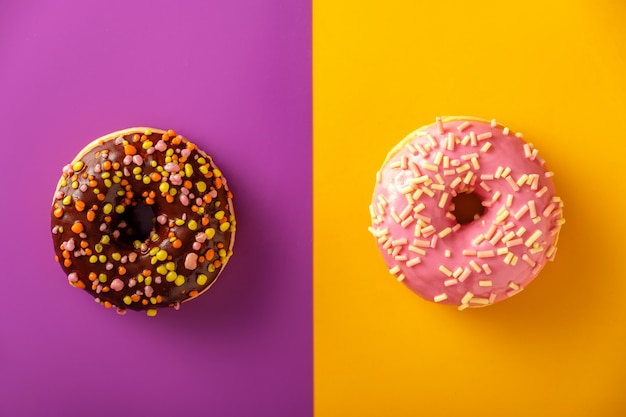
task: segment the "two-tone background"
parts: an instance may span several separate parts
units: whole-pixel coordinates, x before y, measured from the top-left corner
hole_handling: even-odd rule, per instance
[[[617,417],[626,415],[626,300],[624,167],[626,110],[626,3],[616,0],[501,3],[493,1],[344,1],[316,0],[150,1],[4,0],[0,2],[0,344],[0,416],[214,416],[218,417],[469,416],[584,416]],[[525,292],[488,309],[461,312],[421,301],[388,275],[367,228],[374,175],[389,148],[409,132],[441,115],[466,114],[501,120],[533,142],[556,174],[555,185],[565,203],[566,220],[557,258]],[[48,230],[50,201],[61,169],[90,139],[134,124],[176,129],[213,155],[233,189],[239,226],[234,256],[213,289],[179,311],[161,311],[154,320],[140,314],[115,315],[69,285],[55,262]]]

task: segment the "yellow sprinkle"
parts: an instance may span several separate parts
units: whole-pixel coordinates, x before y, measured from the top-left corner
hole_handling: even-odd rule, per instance
[[[176,266],[174,262],[167,262],[165,265],[167,270],[172,271],[174,271],[176,267]]]
[[[150,177],[146,176],[143,176],[142,181],[146,185],[151,183],[151,181]]]
[[[67,195],[69,196],[66,196],[62,201],[63,205],[65,205],[67,206],[71,204],[72,200],[71,196]]]
[[[102,209],[104,214],[110,214],[113,208],[112,204],[110,203],[106,203],[103,207]]]
[[[199,171],[204,175],[206,175],[208,173],[208,169],[207,165],[202,165],[199,167]]]
[[[220,225],[220,229],[223,233],[224,232],[228,230],[230,226],[230,224],[229,222],[225,222],[221,224]]]
[[[116,261],[120,261],[121,257],[121,254],[116,252],[112,253],[111,257]]]
[[[163,193],[167,193],[169,190],[169,183],[167,182],[162,182],[159,186],[159,190]]]
[[[199,274],[196,280],[197,284],[202,286],[206,284],[208,280],[208,278],[207,276],[203,274]]]
[[[151,256],[155,256],[158,252],[160,250],[159,247],[156,247],[152,248],[149,252],[149,253]]]
[[[147,316],[152,317],[156,316],[157,314],[157,310],[155,309],[147,309],[146,312]]]
[[[205,231],[205,233],[208,239],[212,239],[214,237],[216,232],[215,229],[211,228],[207,228]]]
[[[89,262],[92,263],[96,263],[98,261],[98,257],[96,255],[92,255],[91,257],[90,255]]]
[[[225,215],[224,211],[220,211],[216,212],[214,216],[217,220],[221,220],[224,216]]]
[[[81,161],[77,161],[79,162],[74,163],[72,167],[72,169],[76,172],[80,171],[84,166],[84,163]]]
[[[125,206],[123,205],[117,205],[115,208],[115,212],[119,214],[125,213],[124,212],[125,210]]]
[[[73,181],[71,185],[71,186],[73,189],[77,189],[79,185],[80,184],[76,181]]]
[[[205,182],[201,181],[200,181],[196,183],[196,186],[198,190],[200,193],[204,193],[206,190],[207,186]]]
[[[132,302],[132,300],[130,296],[126,296],[123,298],[123,302],[127,305],[130,305]]]
[[[169,271],[166,275],[166,281],[168,282],[172,282],[176,280],[177,279],[177,275],[175,271]]]
[[[197,226],[197,222],[194,220],[190,220],[187,225],[190,230],[196,230],[198,225]]]
[[[152,304],[156,304],[157,302],[157,301],[156,297],[150,297],[150,303]]]
[[[142,148],[145,149],[149,149],[151,146],[152,148],[153,142],[148,140],[146,141],[142,144]]]
[[[221,171],[217,168],[216,167],[213,171],[215,177],[218,178],[216,177],[221,177],[222,175]]]
[[[189,177],[193,174],[193,168],[191,164],[187,163],[184,168],[185,170],[185,174],[188,178]]]
[[[107,281],[107,277],[106,274],[102,273],[98,275],[99,282],[104,283],[108,282]]]
[[[159,250],[156,254],[156,258],[160,261],[164,261],[167,259],[168,253],[164,250]]]
[[[177,286],[181,286],[185,283],[185,279],[184,276],[180,275],[178,275],[174,281],[175,285]]]
[[[142,168],[138,166],[134,168],[132,172],[135,175],[140,174],[142,172]]]
[[[103,248],[102,244],[99,243],[94,246],[94,251],[95,249],[96,253],[101,253],[103,249]]]
[[[164,264],[160,265],[156,268],[157,273],[161,275],[166,275],[168,271]]]

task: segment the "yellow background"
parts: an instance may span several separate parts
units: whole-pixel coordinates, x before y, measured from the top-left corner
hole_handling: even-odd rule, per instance
[[[314,245],[315,413],[317,417],[474,416],[626,416],[626,200],[624,196],[626,135],[626,1],[519,1],[515,2],[314,0]],[[433,122],[435,116],[458,114],[498,119],[533,142],[556,175],[554,184],[565,203],[565,223],[556,258],[523,293],[490,308],[461,311],[421,300],[388,274],[373,238],[367,231],[374,176],[389,149],[414,128]]]

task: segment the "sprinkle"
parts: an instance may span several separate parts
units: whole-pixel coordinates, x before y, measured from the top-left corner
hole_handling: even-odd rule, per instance
[[[465,256],[475,256],[477,253],[477,251],[472,249],[463,249],[462,254]]]
[[[80,234],[84,229],[83,225],[80,221],[76,221],[71,227],[72,232],[77,233],[75,234]]]
[[[469,184],[473,178],[474,177],[474,173],[471,171],[469,171],[466,175],[463,181],[465,184]]]
[[[453,285],[458,284],[459,281],[456,279],[452,278],[444,281],[444,286],[448,287]]]
[[[482,180],[479,184],[485,191],[489,192],[491,191],[491,187],[483,181]]]
[[[501,174],[502,179],[503,178],[505,178],[509,176],[511,171],[511,168],[509,167],[505,167]]]
[[[471,273],[471,271],[469,268],[465,267],[464,266],[463,272],[458,276],[458,280],[459,282],[463,282],[468,278]]]
[[[555,207],[554,203],[550,203],[542,213],[544,217],[548,217],[551,214]]]
[[[491,138],[492,136],[492,132],[487,132],[479,134],[476,137],[478,141],[479,141]]]
[[[492,224],[486,234],[484,235],[486,240],[490,240],[493,236],[497,229],[497,227],[496,226]]]
[[[438,134],[442,134],[444,133],[444,129],[442,121],[440,117],[436,117],[436,121],[437,129]]]
[[[84,163],[81,161],[76,161],[72,166],[72,168],[74,172],[78,172],[81,171],[84,166]]]
[[[409,250],[410,251],[421,255],[425,255],[426,253],[426,251],[421,248],[411,245],[410,244],[408,248]]]
[[[466,304],[473,298],[473,294],[471,292],[467,292],[463,297],[461,301],[462,304]]]
[[[510,175],[505,177],[506,180],[510,185],[514,191],[518,191],[519,190],[519,186],[517,184]]]
[[[458,125],[457,128],[458,131],[461,132],[471,125],[472,124],[468,121],[464,121],[464,122]]]
[[[490,149],[492,145],[491,142],[485,142],[481,148],[481,149],[482,152],[486,152]]]
[[[459,184],[463,181],[462,180],[460,177],[456,177],[450,184],[450,188],[454,188]]]
[[[450,258],[451,257],[451,253],[449,249],[448,251],[447,248],[444,252],[444,256],[447,258]]]
[[[504,263],[509,264],[511,264],[512,259],[514,255],[512,252],[510,252],[505,256],[504,261]]]
[[[433,164],[428,163],[424,163],[422,166],[424,169],[435,172],[438,172],[438,166]]]
[[[505,202],[506,207],[510,208],[512,206],[513,202],[513,196],[514,195],[511,194],[507,195],[506,204]]]
[[[444,208],[447,201],[447,199],[449,195],[447,192],[443,192],[439,200],[438,207],[440,208]]]
[[[493,237],[489,240],[490,244],[491,244],[495,246],[498,242],[503,236],[504,235],[502,231],[498,230],[497,231]]]
[[[495,252],[492,250],[485,250],[483,251],[478,251],[477,254],[478,258],[482,258],[491,257],[495,256]]]
[[[439,302],[444,301],[448,298],[447,294],[443,293],[438,295],[437,295],[433,297],[434,302]]]
[[[420,257],[415,257],[410,259],[406,262],[406,266],[408,267],[412,267],[422,262]]]
[[[481,272],[481,267],[473,260],[472,259],[469,263],[472,268],[477,272]]]
[[[483,264],[482,267],[486,274],[486,275],[490,275],[492,272],[492,271],[488,264]]]
[[[522,257],[522,259],[532,267],[534,267],[536,266],[536,262],[526,254],[523,254]]]
[[[509,253],[509,251],[508,247],[501,247],[497,249],[496,252],[497,255],[504,255],[508,253]]]
[[[448,268],[443,265],[440,265],[439,267],[439,271],[443,273],[445,275],[449,277],[452,276],[452,271],[448,269]]]
[[[503,167],[499,166],[498,166],[494,175],[494,178],[498,179],[500,178],[502,173],[504,169]]]
[[[155,309],[147,309],[146,312],[147,316],[152,317],[156,316],[157,314],[157,310]]]
[[[515,239],[513,239],[506,242],[506,246],[508,247],[512,247],[520,245],[523,243],[523,239],[519,238]]]
[[[430,241],[428,240],[421,239],[415,238],[413,241],[413,246],[425,248],[429,248],[430,246]]]
[[[514,216],[516,220],[520,220],[523,215],[529,210],[529,206],[525,205],[524,205],[516,212]],[[534,206],[534,201],[533,204]]]
[[[536,230],[526,241],[525,243],[524,243],[526,247],[531,247],[542,234],[542,231],[540,230]]]
[[[479,234],[473,241],[473,244],[478,245],[485,239],[485,236],[483,234]]]
[[[389,273],[393,274],[394,275],[400,272],[400,267],[397,265],[396,265],[389,269]]]
[[[543,186],[536,194],[537,197],[542,197],[548,190],[547,186]]]
[[[186,255],[184,263],[185,268],[189,270],[195,270],[197,267],[198,255],[195,253],[191,252]]]

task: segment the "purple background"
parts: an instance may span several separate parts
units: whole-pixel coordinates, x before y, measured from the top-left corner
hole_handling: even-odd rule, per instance
[[[311,114],[311,12],[308,0],[114,1],[1,1],[0,6],[0,136],[3,148],[0,217],[0,416],[41,416],[182,415],[299,417],[312,415]],[[61,268],[55,263],[49,229],[51,199],[62,168],[89,141],[111,131],[138,125],[177,130],[214,156],[233,190],[238,229],[233,258],[216,284],[203,296],[178,310],[160,310],[156,319],[130,311],[123,317],[96,304],[88,294],[69,286]]]

